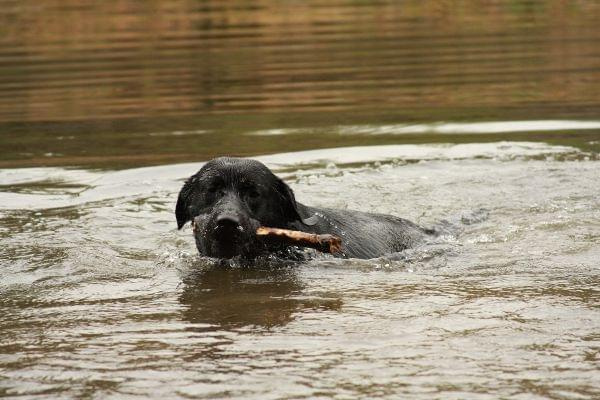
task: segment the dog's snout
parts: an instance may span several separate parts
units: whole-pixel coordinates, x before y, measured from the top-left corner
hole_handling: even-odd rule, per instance
[[[216,225],[221,228],[224,228],[235,229],[241,226],[241,222],[239,218],[233,215],[220,215],[216,220]]]

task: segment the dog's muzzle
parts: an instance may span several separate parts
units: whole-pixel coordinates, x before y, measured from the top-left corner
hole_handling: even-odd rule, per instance
[[[220,214],[215,217],[195,217],[193,227],[197,246],[200,253],[213,257],[222,258],[231,258],[239,255],[243,255],[258,250],[254,249],[256,240],[255,235],[250,226],[252,225],[250,221],[245,221],[233,214]]]

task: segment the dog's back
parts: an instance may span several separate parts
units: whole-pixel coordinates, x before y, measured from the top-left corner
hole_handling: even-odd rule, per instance
[[[369,213],[359,211],[309,207],[298,204],[302,214],[314,215],[315,224],[310,226],[296,224],[293,228],[319,234],[325,234],[330,233],[340,236],[342,240],[343,256],[355,258],[372,258],[404,250],[421,242],[428,235],[429,231],[405,219],[390,215]]]

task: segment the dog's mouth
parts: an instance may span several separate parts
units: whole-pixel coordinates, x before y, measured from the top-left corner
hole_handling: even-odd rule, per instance
[[[245,228],[241,226],[225,226],[219,225],[203,229],[199,223],[193,223],[192,227],[197,240],[203,241],[207,255],[218,258],[231,258],[245,254],[248,250],[249,239]]]
[[[212,246],[218,257],[226,258],[230,258],[241,254],[244,241],[242,239],[242,235],[244,230],[241,226],[235,227],[228,227],[218,226],[213,229],[212,239],[213,244]]]

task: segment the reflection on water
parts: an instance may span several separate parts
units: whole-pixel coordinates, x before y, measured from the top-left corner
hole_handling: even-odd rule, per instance
[[[197,265],[183,281],[184,286],[180,299],[181,304],[188,307],[183,313],[185,320],[194,323],[205,323],[228,329],[247,326],[266,327],[283,326],[293,320],[293,314],[308,308],[331,310],[339,309],[341,305],[340,300],[332,299],[311,298],[301,295],[305,286],[298,278],[292,268],[285,268],[275,265],[264,267],[237,267],[231,268],[220,265],[213,265],[199,270]]]
[[[316,137],[240,138],[239,133],[264,129],[428,121],[504,121],[530,119],[598,119],[600,84],[599,3],[594,1],[541,1],[507,0],[491,2],[395,1],[360,2],[347,0],[291,2],[261,1],[188,1],[166,2],[50,0],[5,1],[0,9],[0,165],[98,165],[110,167],[202,160],[225,152],[243,156],[341,145],[335,134]],[[354,145],[414,142],[424,138],[360,138],[343,140]]]
[[[428,134],[485,134],[542,132],[563,131],[600,130],[600,121],[577,121],[559,120],[533,121],[510,121],[467,123],[440,123],[418,124],[370,125],[344,125],[327,128],[329,132],[342,136],[355,135],[405,135]],[[282,128],[250,132],[246,135],[259,136],[297,135],[324,134],[317,128],[298,128],[280,129]]]

